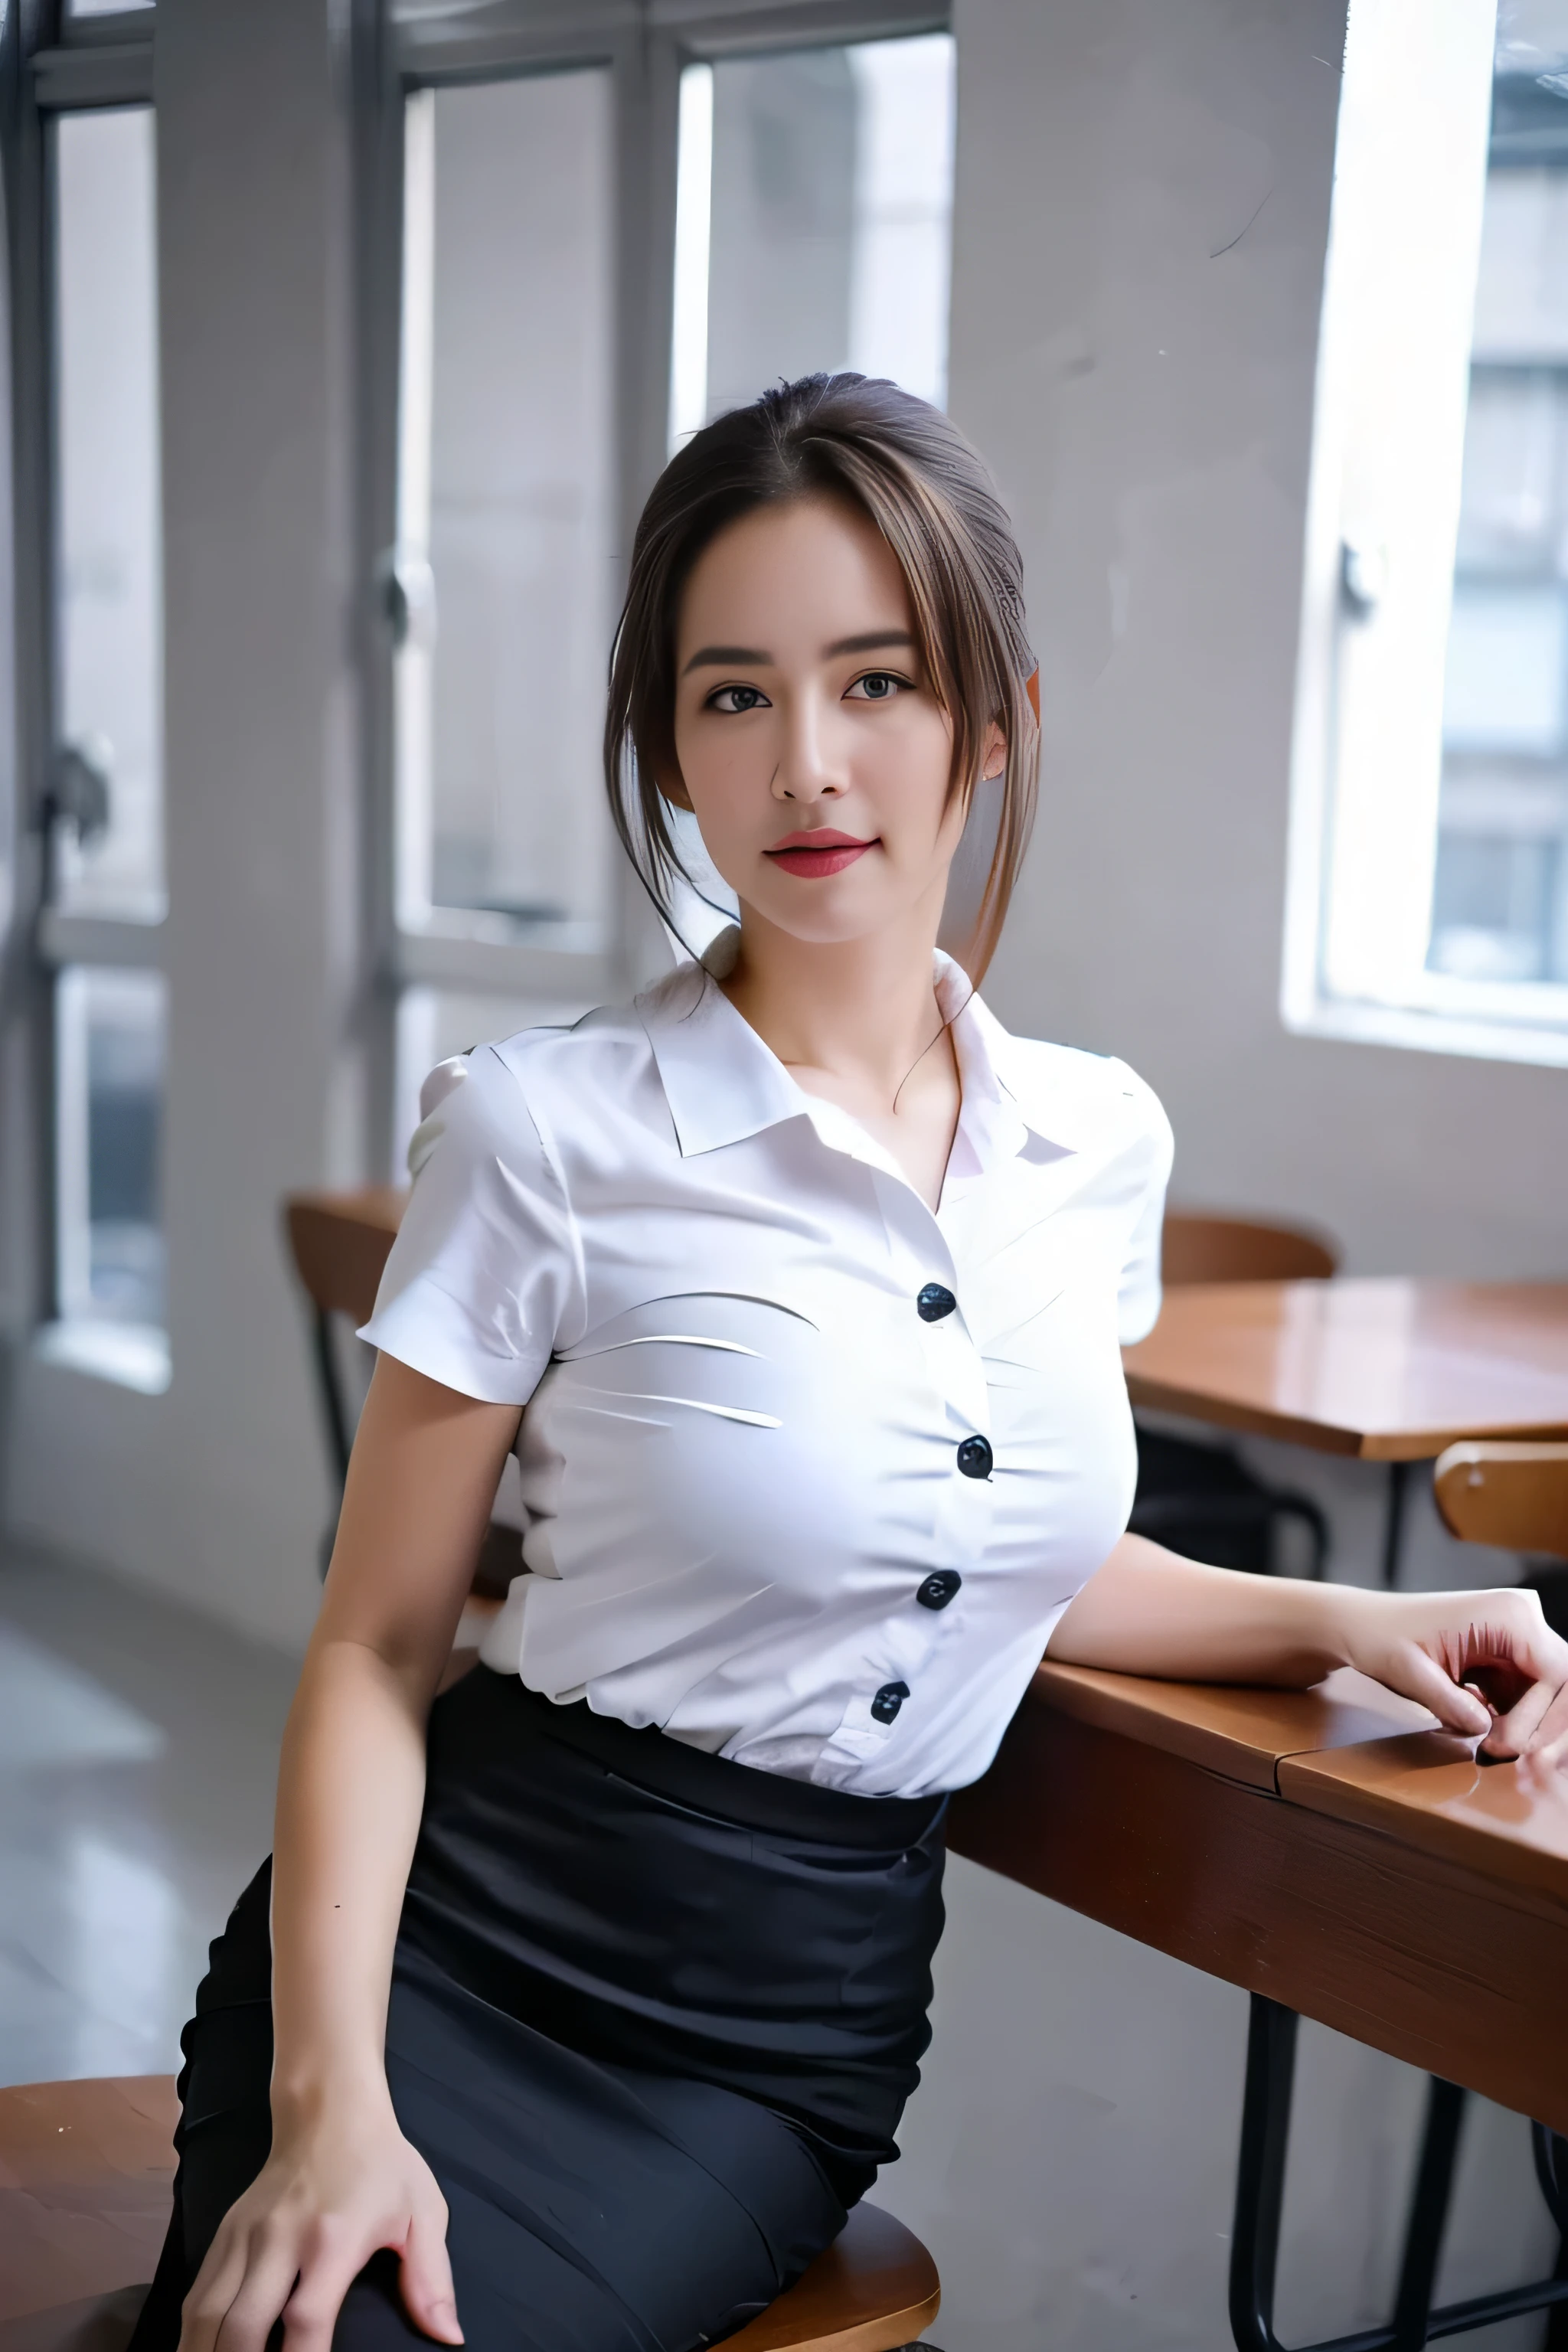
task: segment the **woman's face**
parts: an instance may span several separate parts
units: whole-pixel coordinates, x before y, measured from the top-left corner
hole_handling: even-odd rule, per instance
[[[694,811],[710,859],[745,907],[795,937],[825,943],[856,940],[922,908],[935,925],[964,817],[961,801],[947,802],[952,731],[919,661],[907,590],[897,561],[872,523],[850,505],[815,498],[755,510],[719,534],[694,567],[679,615],[675,738],[679,776],[664,780],[668,796]],[[985,747],[988,773],[1001,768],[1000,733]]]

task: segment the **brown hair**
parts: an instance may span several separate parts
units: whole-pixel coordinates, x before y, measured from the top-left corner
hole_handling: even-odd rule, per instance
[[[1035,803],[1038,731],[1021,594],[1021,559],[998,495],[976,453],[943,414],[889,382],[841,373],[785,383],[702,428],[669,462],[649,495],[634,539],[629,583],[613,648],[605,740],[605,775],[616,832],[654,905],[671,928],[670,886],[685,872],[658,778],[675,770],[676,632],[681,593],[699,556],[727,525],[765,504],[825,495],[850,500],[873,521],[898,560],[907,583],[922,667],[953,729],[949,793],[971,803],[985,731],[998,722],[1006,739],[1006,759],[994,846],[964,963],[977,984],[994,952],[1027,844]]]

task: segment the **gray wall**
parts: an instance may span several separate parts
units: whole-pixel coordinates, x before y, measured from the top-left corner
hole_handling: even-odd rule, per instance
[[[1568,1082],[1561,1072],[1287,1037],[1278,1017],[1289,748],[1313,373],[1343,22],[1342,0],[958,0],[959,135],[951,407],[995,468],[1021,531],[1046,725],[1040,824],[988,996],[1010,1026],[1125,1055],[1163,1095],[1176,1130],[1178,1196],[1305,1214],[1334,1228],[1356,1269],[1543,1274],[1568,1263],[1559,1167],[1568,1142]],[[1247,2018],[1245,1997],[963,1864],[953,1864],[929,2065],[900,2136],[907,2154],[876,2193],[924,2233],[943,2271],[947,2305],[932,2333],[952,2352],[1159,2352],[1226,2344],[1225,2283]],[[1422,2090],[1412,2073],[1315,2029],[1304,2036],[1278,2318],[1287,2343],[1367,2324],[1386,2311]],[[1475,2293],[1551,2259],[1521,2122],[1479,2104],[1472,2112],[1445,2293]],[[1374,1475],[1320,1465],[1348,1570],[1366,1574],[1377,1529]],[[1415,1573],[1474,1581],[1475,1559],[1441,1542],[1425,1511],[1415,1526]],[[1539,2321],[1468,2341],[1538,2345]],[[1271,1466],[1312,1480],[1313,1465],[1279,1448]]]
[[[1356,1267],[1546,1272],[1566,1256],[1553,1177],[1568,1138],[1563,1074],[1285,1037],[1277,1016],[1289,732],[1313,352],[1331,160],[1341,18],[1315,0],[958,0],[961,118],[952,370],[953,410],[995,464],[1024,536],[1047,725],[1043,820],[991,996],[1014,1026],[1125,1053],[1163,1092],[1175,1121],[1184,1195],[1314,1214],[1338,1230]],[[279,1194],[304,1179],[353,1174],[361,1121],[354,1007],[353,760],[347,554],[343,139],[322,0],[160,0],[173,1040],[168,1144],[174,1385],[153,1400],[23,1360],[10,1430],[11,1513],[30,1528],[253,1629],[299,1640],[313,1608],[314,1547],[327,1502],[297,1315],[275,1234]],[[1242,1996],[956,1864],[927,2076],[879,2198],[922,2228],[944,2268],[948,2352],[1165,2352],[1219,2344],[1246,2009]],[[1323,2034],[1307,2036],[1281,2308],[1286,2337],[1357,2324],[1387,2288],[1420,2086],[1407,2073]],[[1482,2109],[1470,2139],[1451,2290],[1516,2275],[1543,2251],[1521,2125]],[[1359,1544],[1372,1498],[1345,1490]]]

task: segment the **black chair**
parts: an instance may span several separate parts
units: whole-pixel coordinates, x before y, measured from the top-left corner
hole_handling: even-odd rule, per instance
[[[1294,1489],[1269,1485],[1248,1469],[1233,1445],[1173,1435],[1138,1423],[1139,1474],[1129,1529],[1184,1556],[1246,1573],[1284,1573],[1284,1537],[1292,1527],[1305,1537],[1310,1576],[1321,1580],[1327,1566],[1330,1528],[1316,1501]],[[1172,1212],[1165,1216],[1161,1272],[1166,1287],[1200,1283],[1234,1283],[1329,1278],[1337,1270],[1338,1255],[1327,1242],[1297,1227],[1207,1213]]]

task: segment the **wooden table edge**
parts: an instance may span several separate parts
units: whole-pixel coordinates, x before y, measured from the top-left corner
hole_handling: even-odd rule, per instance
[[[990,1774],[953,1798],[948,1836],[952,1852],[1211,1976],[1275,2000],[1349,2037],[1568,2133],[1568,2037],[1557,2031],[1543,2043],[1542,2019],[1559,2015],[1564,1906],[1534,1887],[1500,1883],[1458,1860],[1226,1775],[1042,1705],[1018,1711]]]
[[[1391,1718],[1385,1730],[1374,1727],[1375,1711],[1342,1696],[1263,1685],[1206,1684],[1127,1675],[1072,1665],[1047,1657],[1037,1671],[1022,1705],[1045,1708],[1195,1764],[1238,1782],[1278,1795],[1279,1768],[1286,1759],[1408,1735],[1411,1726]],[[1308,1720],[1282,1727],[1275,1740],[1181,1712],[1188,1694],[1202,1699],[1211,1694],[1278,1699],[1282,1708]]]
[[[1357,1743],[1331,1752],[1306,1751],[1280,1759],[1279,1793],[1289,1803],[1360,1827],[1479,1872],[1497,1884],[1500,1899],[1504,1886],[1531,1894],[1561,1910],[1564,1930],[1568,1930],[1568,1856],[1493,1827],[1414,1802],[1355,1774],[1357,1762],[1380,1743]],[[1468,1748],[1453,1735],[1435,1731],[1404,1735],[1416,1769],[1428,1759],[1432,1770],[1452,1770],[1457,1761],[1456,1748]],[[1506,1763],[1474,1767],[1475,1772],[1512,1776],[1517,1767]]]

